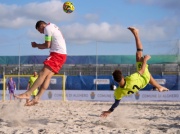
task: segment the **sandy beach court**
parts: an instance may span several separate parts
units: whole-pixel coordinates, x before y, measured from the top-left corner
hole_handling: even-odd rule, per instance
[[[180,134],[180,102],[122,102],[115,110],[110,116],[105,119],[100,117],[101,112],[109,109],[113,102],[98,102],[76,101],[49,101],[40,101],[40,103],[34,106],[28,107],[24,107],[25,100],[21,101],[16,100],[11,102],[7,101],[3,102],[0,102],[0,134],[165,134]]]

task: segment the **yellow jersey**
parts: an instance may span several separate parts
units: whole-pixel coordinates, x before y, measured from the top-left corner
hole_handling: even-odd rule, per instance
[[[114,95],[114,96],[116,100],[120,100],[125,96],[138,92],[139,90],[143,88],[149,83],[150,79],[150,74],[148,69],[148,65],[147,64],[144,72],[142,75],[137,72],[125,77],[125,82],[126,82],[124,87],[123,88],[119,87],[115,90]],[[137,71],[139,71],[140,70],[142,66],[142,62],[138,62],[136,63]]]
[[[31,88],[33,84],[35,82],[38,77],[39,76],[33,77],[35,76],[31,76],[29,80],[30,86]],[[38,92],[38,89],[35,89],[32,93],[32,95],[36,96]]]

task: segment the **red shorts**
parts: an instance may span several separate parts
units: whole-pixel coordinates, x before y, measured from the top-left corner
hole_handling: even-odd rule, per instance
[[[53,52],[51,52],[49,57],[43,62],[45,66],[46,65],[49,66],[52,70],[54,73],[58,73],[59,71],[62,67],[66,60],[66,54],[61,54]]]

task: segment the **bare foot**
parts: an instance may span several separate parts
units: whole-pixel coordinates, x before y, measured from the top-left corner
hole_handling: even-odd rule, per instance
[[[38,104],[38,102],[33,99],[34,100],[32,100],[25,104],[25,106],[32,106]]]
[[[26,99],[26,104],[25,102],[24,106],[28,106],[26,105],[31,101],[28,99]]]
[[[137,28],[133,27],[128,27],[128,28],[133,34],[137,35],[139,32],[139,30]]]
[[[25,93],[22,94],[17,95],[13,95],[16,97],[14,98],[23,99],[29,99],[30,97],[31,96]]]
[[[160,92],[167,91],[168,91],[170,90],[166,88],[162,86],[162,87],[156,89]]]
[[[38,99],[36,98],[34,99],[33,99],[25,104],[25,106],[32,106],[38,104]]]

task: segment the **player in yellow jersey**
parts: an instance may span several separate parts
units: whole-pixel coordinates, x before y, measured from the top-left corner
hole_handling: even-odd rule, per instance
[[[115,101],[114,103],[108,111],[103,111],[101,115],[101,117],[107,117],[110,113],[114,111],[114,109],[118,106],[120,101],[123,97],[137,92],[141,89],[143,88],[149,83],[155,87],[160,92],[164,91],[168,91],[168,89],[158,84],[155,80],[151,75],[148,69],[147,61],[152,57],[149,55],[147,55],[143,57],[143,47],[139,36],[139,32],[137,28],[131,27],[127,28],[131,31],[135,38],[136,44],[136,50],[137,48],[136,55],[136,62],[137,72],[134,73],[126,77],[123,77],[122,72],[119,70],[115,70],[112,75],[115,81],[118,82],[119,86],[114,92]]]
[[[38,77],[38,75],[36,71],[35,71],[33,75],[33,76],[30,77],[29,80],[27,88],[28,91],[30,88],[36,80]],[[33,100],[36,96],[38,92],[38,88],[34,90],[31,95],[31,96]],[[26,103],[25,106],[28,106],[28,101],[29,103],[30,99],[26,99]]]

